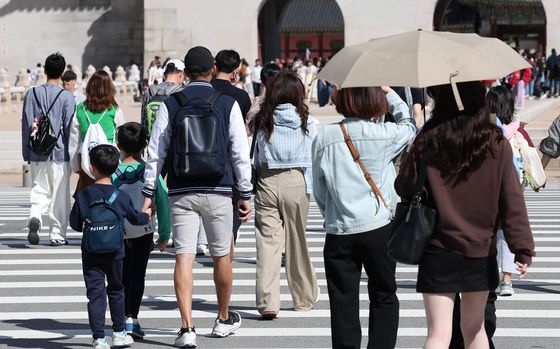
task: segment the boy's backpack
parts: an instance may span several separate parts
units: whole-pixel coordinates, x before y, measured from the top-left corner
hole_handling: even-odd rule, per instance
[[[115,174],[119,180],[118,188],[130,196],[134,205],[137,210],[141,210],[144,202],[144,197],[142,193],[144,182],[144,178],[145,166],[135,172],[133,177],[126,175],[130,173],[126,167],[124,171],[117,170]],[[124,231],[125,235],[125,239],[131,239],[155,232],[155,223],[152,217],[146,226],[140,226],[132,225],[129,221],[125,219]]]
[[[150,138],[152,131],[153,125],[155,121],[156,117],[162,103],[169,97],[171,93],[175,92],[183,86],[178,85],[168,94],[165,89],[160,90],[148,100],[143,111],[142,124],[145,128],[147,135],[148,139]]]
[[[119,195],[119,190],[117,189],[112,194],[109,199],[102,199],[91,203],[84,224],[82,245],[87,253],[93,254],[97,254],[115,252],[119,251],[123,245],[124,231],[122,222],[119,215],[112,205]]]
[[[107,111],[106,109],[99,119],[97,123],[93,124],[85,108],[84,104],[82,104],[83,110],[89,124],[88,128],[83,140],[81,147],[81,168],[90,178],[95,179],[90,169],[90,162],[89,151],[96,146],[102,144],[110,144],[105,133],[101,127],[100,123]]]
[[[208,99],[198,98],[189,99],[181,92],[172,94],[179,104],[179,109],[173,118],[172,128],[173,132],[172,141],[173,148],[172,167],[177,177],[186,179],[219,178],[225,175],[229,152],[227,140],[227,126],[225,121],[219,116],[214,104],[222,94],[216,90]]]
[[[41,115],[35,119],[37,129],[33,130],[33,126],[30,130],[29,139],[29,149],[38,155],[46,156],[50,155],[57,143],[59,138],[62,133],[64,123],[61,121],[61,128],[57,136],[49,118],[49,114],[61,94],[65,90],[61,89],[58,93],[52,103],[48,108],[46,114],[36,94],[36,88],[33,88],[32,90],[36,103],[40,110]],[[47,91],[45,87],[45,93]]]

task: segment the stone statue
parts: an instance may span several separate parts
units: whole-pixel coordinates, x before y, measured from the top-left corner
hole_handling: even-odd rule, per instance
[[[107,72],[107,73],[112,80],[113,76],[111,69],[106,65],[101,69],[106,72]]]
[[[44,70],[44,67],[41,67],[39,70],[39,72],[37,78],[37,85],[41,85],[46,83],[47,81],[47,77]]]
[[[137,65],[135,64],[133,64],[130,69],[129,78],[128,76],[128,81],[138,82],[141,80],[140,77],[140,71]]]
[[[30,75],[25,68],[21,68],[18,73],[16,86],[20,87],[24,87],[27,89],[30,85]]]
[[[76,66],[73,65],[72,67],[72,71],[76,74],[77,78],[76,84],[79,85],[82,83],[82,73],[80,68]]]
[[[115,82],[126,82],[126,73],[123,67],[122,66],[118,66],[116,70]]]
[[[3,68],[1,69],[0,70],[0,87],[4,87],[5,88],[10,87],[10,86],[7,69]]]
[[[86,81],[83,82],[86,83],[86,84],[96,71],[96,68],[94,66],[90,65],[89,64],[86,70]]]

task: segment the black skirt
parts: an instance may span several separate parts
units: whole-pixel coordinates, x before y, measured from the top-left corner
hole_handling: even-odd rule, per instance
[[[499,275],[497,263],[496,254],[493,254],[487,257],[475,258],[469,258],[453,252],[433,245],[429,245],[426,250],[419,265],[417,285],[417,292],[424,293],[446,293],[469,292],[487,291],[496,289],[499,283]]]

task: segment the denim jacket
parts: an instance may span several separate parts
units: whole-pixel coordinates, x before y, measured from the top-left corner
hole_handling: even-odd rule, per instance
[[[416,134],[415,122],[410,116],[407,104],[401,100],[393,90],[386,97],[390,107],[390,111],[397,123],[380,123],[358,118],[348,118],[343,121],[362,161],[378,187],[389,207],[385,207],[382,201],[377,201],[360,168],[351,155],[338,124],[330,124],[321,129],[313,144],[313,190],[316,201],[325,219],[325,229],[327,233],[340,235],[366,232],[382,227],[390,222],[396,204],[399,200],[394,188],[396,173],[392,160],[412,141]]]

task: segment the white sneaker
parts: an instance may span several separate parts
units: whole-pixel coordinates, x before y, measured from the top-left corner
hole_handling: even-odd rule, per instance
[[[189,327],[187,328],[181,328],[178,333],[174,345],[175,347],[184,348],[195,348],[196,346],[196,335],[195,328],[193,327]]]
[[[235,330],[239,329],[241,325],[241,317],[239,313],[230,311],[228,314],[228,320],[220,320],[218,317],[215,321],[215,324],[212,331],[212,336],[224,338],[235,332]]]
[[[113,335],[113,344],[112,342],[113,347],[121,347],[130,345],[135,342],[134,341],[132,337],[126,334],[124,330],[120,332],[114,332]]]
[[[107,338],[105,337],[101,338],[100,338],[93,340],[92,345],[93,349],[110,349],[110,347],[107,341]]]
[[[196,255],[199,256],[204,256],[206,253],[207,249],[207,245],[203,244],[198,244],[196,250]]]
[[[501,282],[500,287],[500,296],[510,296],[514,295],[514,290],[512,286],[512,283],[505,282]]]

